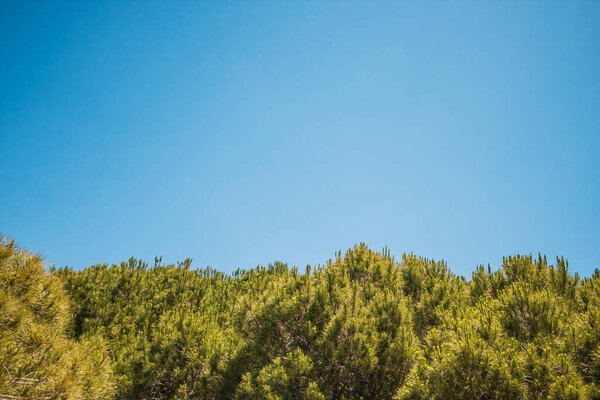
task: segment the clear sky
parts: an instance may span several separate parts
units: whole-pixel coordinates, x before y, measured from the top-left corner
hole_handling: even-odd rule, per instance
[[[477,264],[501,265],[502,257],[516,252],[567,256],[572,270],[589,276],[600,261],[600,1],[405,2],[289,1],[34,2],[0,0],[0,231],[47,258],[50,265],[81,267],[139,257],[152,263],[156,255],[171,263],[191,256],[196,267],[210,266],[227,272],[280,260],[301,267],[322,262],[360,241],[379,251],[386,244],[398,258],[404,251],[447,261],[453,271],[468,276]]]

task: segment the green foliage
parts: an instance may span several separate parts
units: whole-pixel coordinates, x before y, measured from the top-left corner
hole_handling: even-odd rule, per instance
[[[422,344],[424,354],[410,380],[397,393],[398,399],[512,399],[575,399],[598,398],[598,377],[593,371],[598,364],[595,355],[598,337],[594,313],[597,296],[594,279],[582,283],[577,276],[573,277],[568,274],[566,262],[561,259],[557,260],[557,267],[551,266],[541,256],[535,263],[531,257],[505,257],[502,268],[495,272],[478,267],[468,285],[471,305],[457,309],[448,308],[437,327],[429,331]]]
[[[326,398],[319,391],[317,384],[310,378],[314,378],[314,365],[310,357],[304,355],[300,349],[296,349],[295,351],[288,353],[283,357],[278,357],[271,363],[260,370],[255,377],[249,371],[245,374],[238,388],[236,395],[236,399],[291,399],[303,399],[318,400]]]
[[[227,275],[211,269],[191,269],[191,260],[165,267],[158,258],[153,267],[134,259],[119,265],[96,265],[80,271],[64,268],[44,273],[40,260],[5,243],[3,249],[0,301],[0,361],[9,366],[10,376],[0,370],[0,392],[10,396],[62,398],[179,399],[600,399],[600,271],[585,280],[569,273],[567,262],[561,258],[550,266],[545,257],[513,256],[505,258],[499,271],[479,266],[468,281],[451,273],[445,263],[406,254],[397,263],[386,249],[380,254],[361,244],[321,266],[307,267],[306,274],[280,263]],[[9,386],[16,375],[39,380],[37,385]]]
[[[108,399],[113,397],[112,367],[103,340],[96,336],[84,335],[78,340],[68,340],[65,329],[69,319],[69,303],[58,278],[45,273],[40,257],[18,249],[14,243],[0,236],[0,400],[17,399]]]

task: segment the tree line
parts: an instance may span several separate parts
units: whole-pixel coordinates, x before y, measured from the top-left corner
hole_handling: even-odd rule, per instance
[[[0,242],[0,400],[37,399],[157,399],[600,399],[600,270],[585,279],[569,272],[567,260],[517,255],[504,258],[499,270],[478,266],[469,281],[452,273],[444,262],[405,254],[397,262],[387,249],[377,253],[361,243],[323,264],[300,271],[281,263],[226,274],[210,268],[194,269],[189,259],[175,265],[163,265],[158,258],[152,266],[133,258],[118,265],[95,265],[79,271],[69,268],[44,268],[42,259],[3,237]]]

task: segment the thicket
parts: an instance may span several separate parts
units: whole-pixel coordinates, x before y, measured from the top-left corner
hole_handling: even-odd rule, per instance
[[[14,242],[0,236],[0,400],[39,399],[62,399],[101,400],[115,398],[114,382],[108,349],[102,337],[91,332],[79,335],[76,339],[67,336],[67,325],[70,317],[69,301],[59,278],[46,273],[39,257],[17,247]]]
[[[22,398],[121,399],[600,399],[600,271],[585,279],[569,273],[567,262],[561,258],[552,265],[543,257],[517,256],[505,258],[499,271],[479,266],[468,281],[451,273],[445,263],[405,254],[397,263],[386,249],[379,254],[360,244],[324,264],[301,272],[282,263],[227,274],[211,269],[192,269],[190,260],[165,267],[158,259],[152,267],[134,258],[119,265],[96,265],[78,272],[69,268],[51,269],[50,274],[44,273],[39,259],[5,241],[0,252],[0,360],[5,371],[0,371],[0,400]],[[47,360],[31,357],[43,348],[50,349]],[[34,340],[26,335],[34,328],[39,336]],[[33,378],[37,385],[22,385]]]

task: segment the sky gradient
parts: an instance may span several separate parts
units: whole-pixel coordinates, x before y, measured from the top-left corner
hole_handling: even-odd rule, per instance
[[[404,251],[447,261],[452,271],[469,277],[476,264],[501,265],[502,256],[517,253],[567,256],[572,270],[588,277],[600,263],[600,2],[420,2],[241,2],[36,2],[0,1],[0,231],[47,258],[49,265],[80,268],[99,263],[116,263],[133,256],[153,262],[155,255],[170,263],[192,257],[197,268],[209,265],[226,272],[279,260],[301,267],[322,262],[361,241],[378,250],[387,245],[398,258]]]

